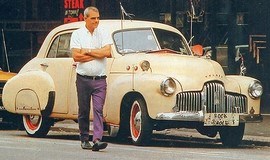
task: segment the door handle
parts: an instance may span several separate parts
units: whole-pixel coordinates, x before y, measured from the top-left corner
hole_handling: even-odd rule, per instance
[[[46,63],[41,63],[40,65],[43,67],[48,67],[48,64]]]

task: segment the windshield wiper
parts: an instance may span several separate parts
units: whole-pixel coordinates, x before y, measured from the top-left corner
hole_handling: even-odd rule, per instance
[[[150,50],[146,53],[166,53],[179,54],[183,54],[181,52],[166,48],[162,49],[156,50]]]
[[[152,51],[154,51],[149,49],[147,50],[142,50],[136,51],[137,53],[142,52],[147,53]]]

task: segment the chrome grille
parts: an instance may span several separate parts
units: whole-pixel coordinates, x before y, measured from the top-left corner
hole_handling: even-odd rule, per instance
[[[225,100],[225,90],[223,86],[221,84],[217,83],[209,83],[205,85],[203,91],[205,93],[206,101],[204,103],[207,107],[206,109],[207,113],[226,113]]]
[[[185,93],[181,93],[177,94],[177,103],[176,105],[177,111],[197,111],[201,110],[202,107],[201,102],[201,93],[199,92],[183,92]]]
[[[206,106],[206,112],[209,113],[246,113],[247,102],[247,98],[244,95],[226,93],[224,88],[222,84],[218,83],[208,83],[206,84],[205,84],[202,91],[196,92],[182,92],[177,94],[176,101],[176,106],[174,107],[174,111],[189,111],[194,112],[202,110],[203,106]]]
[[[247,108],[246,110],[247,102],[247,98],[244,96],[239,96],[241,95],[236,96],[230,95],[226,95],[226,106],[231,106],[227,108],[227,112],[230,113],[247,113]]]

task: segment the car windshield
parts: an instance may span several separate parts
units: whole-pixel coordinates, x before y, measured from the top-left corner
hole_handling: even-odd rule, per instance
[[[181,35],[178,34],[170,31],[160,29],[156,29],[146,28],[148,29],[144,29],[122,30],[118,32],[117,32],[113,35],[113,39],[117,47],[117,51],[122,54],[134,53],[145,52],[156,51],[164,49],[168,49],[176,51],[175,53],[179,53],[183,54],[187,53],[187,51],[182,39]]]

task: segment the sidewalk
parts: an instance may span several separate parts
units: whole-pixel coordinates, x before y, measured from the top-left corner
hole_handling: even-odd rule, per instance
[[[245,141],[253,141],[258,143],[262,143],[266,144],[270,146],[270,115],[263,115],[263,122],[259,123],[246,123],[245,133],[243,139]],[[182,128],[184,129],[173,129],[165,131],[158,132],[154,132],[154,133],[167,135],[182,136],[186,136],[203,138],[207,138],[206,136],[202,135],[195,130],[193,129],[188,129]],[[66,121],[59,122],[55,124],[52,128],[52,130],[62,130],[68,132],[78,132],[78,124],[71,120],[64,120]],[[93,126],[90,126],[90,131],[92,127]]]
[[[266,115],[263,115],[263,122],[259,123],[247,123],[246,125],[245,134],[248,135],[257,136],[268,137],[269,139],[269,143],[270,141],[270,114]]]
[[[261,144],[263,145],[270,146],[270,116],[269,114],[267,115],[263,115],[263,121],[260,123],[248,123],[246,124],[245,133],[243,139],[243,140],[256,142]]]

